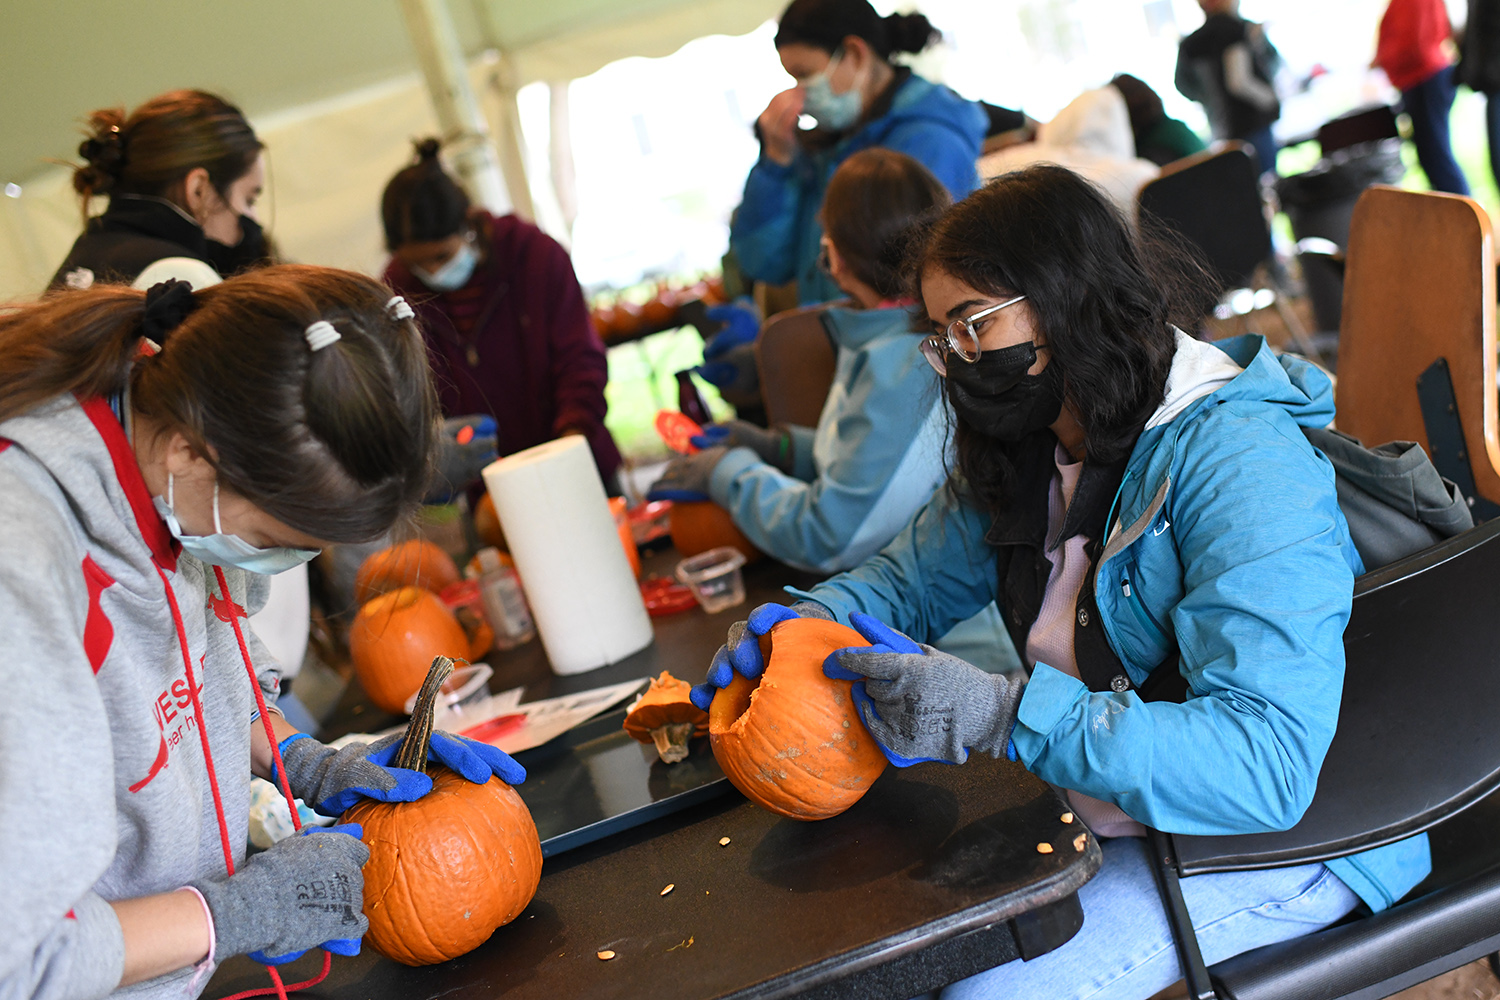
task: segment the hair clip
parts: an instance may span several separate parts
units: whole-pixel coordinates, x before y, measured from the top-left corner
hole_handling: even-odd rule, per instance
[[[307,327],[304,334],[311,351],[316,352],[328,346],[341,339],[341,335],[331,323],[320,319]]]
[[[411,319],[415,316],[412,308],[402,296],[396,295],[390,299],[386,305],[387,311],[392,318],[399,321]]]

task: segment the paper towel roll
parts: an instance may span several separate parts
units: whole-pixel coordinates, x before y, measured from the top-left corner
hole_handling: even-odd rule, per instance
[[[557,674],[575,674],[619,661],[652,642],[652,629],[587,442],[582,436],[568,436],[500,459],[483,470],[483,478],[494,503],[550,663]]]

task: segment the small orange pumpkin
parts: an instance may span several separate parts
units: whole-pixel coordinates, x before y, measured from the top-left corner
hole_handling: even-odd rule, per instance
[[[407,699],[422,686],[428,663],[435,654],[464,658],[471,652],[471,641],[454,615],[435,593],[416,587],[403,587],[375,598],[363,605],[350,629],[350,650],[355,672],[371,701],[386,712],[402,713]]]
[[[710,707],[710,741],[716,760],[733,785],[758,805],[792,819],[815,820],[838,815],[860,800],[888,763],[856,711],[850,692],[852,681],[828,679],[823,672],[824,659],[836,649],[869,644],[856,632],[835,622],[801,617],[777,624],[760,642],[767,668],[757,681],[735,673],[731,683],[717,692]]]
[[[622,727],[634,739],[643,743],[654,743],[660,759],[669,765],[688,757],[690,738],[706,735],[709,727],[708,714],[697,708],[690,700],[691,685],[665,671],[650,681],[648,688],[629,710]]]
[[[740,551],[749,563],[759,560],[763,555],[738,528],[727,510],[712,501],[684,502],[678,501],[673,504],[669,517],[669,528],[674,547],[684,559],[721,546],[732,547]]]
[[[539,837],[530,812],[514,788],[494,776],[486,784],[474,784],[443,767],[426,762],[426,749],[432,730],[437,692],[454,667],[451,658],[437,657],[425,682],[395,765],[432,773],[433,790],[421,799],[404,803],[359,802],[340,818],[342,823],[359,823],[370,857],[364,868],[364,911],[370,924],[366,939],[380,954],[409,966],[430,965],[467,954],[524,911],[538,888],[542,865]]]
[[[356,574],[355,593],[357,603],[362,605],[378,595],[404,586],[417,586],[437,593],[461,578],[452,557],[436,545],[423,539],[412,539],[374,553],[365,559]]]
[[[508,552],[508,546],[492,497],[486,492],[476,504],[473,515],[476,534],[485,545],[494,547],[503,552]]]

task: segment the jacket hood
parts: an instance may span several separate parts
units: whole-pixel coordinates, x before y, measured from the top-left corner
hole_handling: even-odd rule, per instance
[[[854,133],[857,142],[877,146],[885,136],[902,125],[914,121],[926,121],[946,125],[956,134],[978,147],[988,126],[988,118],[978,104],[961,97],[948,88],[913,74],[903,83],[894,98],[890,111]]]
[[[902,321],[908,318],[909,310],[901,305],[887,308],[861,309],[835,307],[827,309],[823,314],[824,324],[838,347],[855,350],[881,337],[892,335],[892,330],[911,325]],[[914,351],[918,343],[918,331],[912,330],[910,334]]]
[[[1136,152],[1127,106],[1121,93],[1113,86],[1083,92],[1066,106],[1050,121],[1041,126],[1037,141],[1044,145],[1082,150],[1102,156],[1128,160],[1135,158]]]
[[[1323,371],[1301,357],[1274,353],[1264,338],[1258,335],[1244,335],[1211,344],[1196,340],[1179,330],[1177,334],[1177,347],[1167,382],[1165,400],[1145,426],[1147,431],[1170,424],[1210,394],[1220,401],[1238,400],[1267,402],[1283,408],[1300,426],[1323,427],[1332,422],[1335,413],[1332,381]]]

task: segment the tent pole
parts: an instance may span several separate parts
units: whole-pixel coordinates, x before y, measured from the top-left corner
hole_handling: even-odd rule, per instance
[[[402,11],[454,170],[477,202],[498,214],[511,207],[530,218],[530,198],[523,203],[507,197],[507,185],[513,197],[516,185],[502,171],[488,127],[469,82],[467,68],[446,0],[401,0]],[[525,169],[519,176],[523,191]]]
[[[550,136],[549,157],[552,183],[565,224],[570,234],[578,213],[576,171],[571,142],[571,121],[569,99],[569,80],[549,82],[550,114]]]
[[[500,162],[515,213],[526,221],[535,221],[536,213],[529,186],[526,167],[525,144],[517,98],[519,88],[515,80],[515,69],[510,57],[502,50],[496,50],[498,57],[490,75],[490,84],[495,91],[493,126]]]

